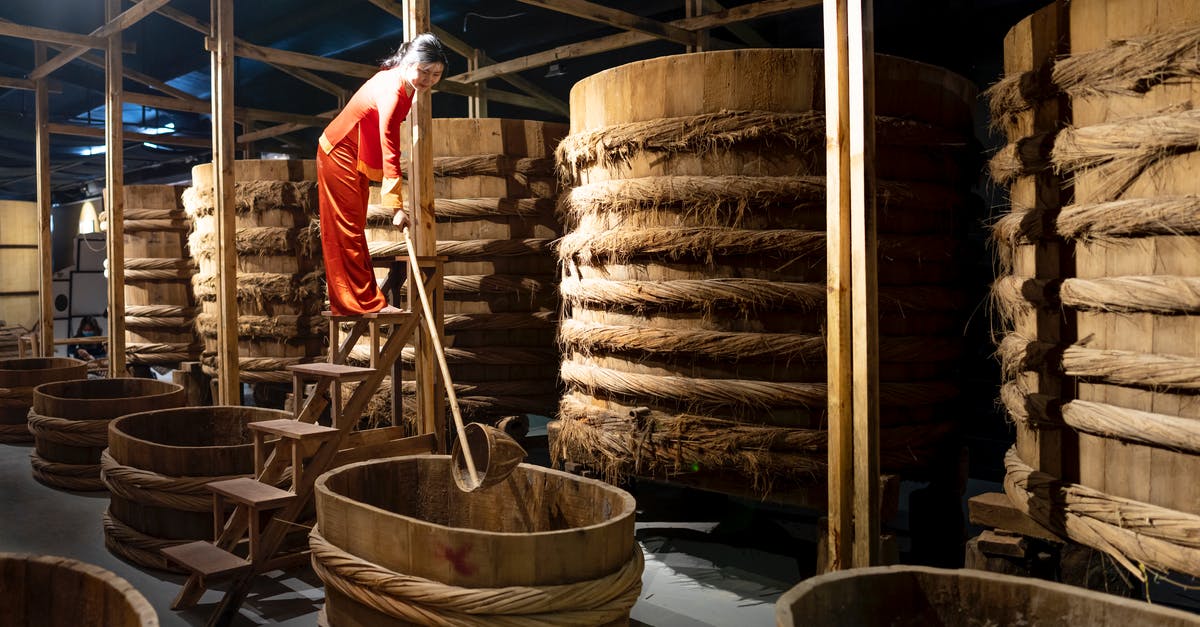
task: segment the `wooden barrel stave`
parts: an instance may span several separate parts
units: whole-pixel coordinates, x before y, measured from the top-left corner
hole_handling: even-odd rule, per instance
[[[0,553],[0,607],[4,608],[4,624],[14,627],[157,627],[159,623],[155,611],[146,598],[124,579],[103,568],[63,557],[9,553]]]
[[[34,438],[27,425],[27,417],[33,403],[33,388],[43,383],[87,378],[87,366],[85,362],[69,358],[17,358],[0,360],[0,389],[6,390],[0,393],[0,442],[15,443],[33,442]]]

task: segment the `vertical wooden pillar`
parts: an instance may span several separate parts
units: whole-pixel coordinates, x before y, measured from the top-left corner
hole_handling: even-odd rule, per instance
[[[106,56],[106,164],[105,209],[108,215],[107,243],[108,275],[108,299],[109,377],[126,376],[125,333],[124,315],[125,309],[124,286],[124,236],[123,151],[123,51],[122,32],[118,30],[108,37]],[[105,0],[106,21],[110,21],[122,12],[121,0]]]
[[[825,0],[824,27],[826,46],[827,181],[827,227],[828,289],[827,316],[829,507],[828,565],[831,570],[872,565],[879,562],[878,346],[874,176],[874,96],[872,0]]]
[[[237,279],[235,235],[236,231],[234,172],[235,150],[233,105],[234,101],[233,0],[212,0],[211,9],[212,39],[208,46],[211,52],[214,203],[216,222],[218,271],[217,276],[218,329],[217,365],[220,405],[241,405],[241,386],[239,377]]]
[[[685,0],[685,17],[697,17],[705,14],[705,4],[704,0]],[[709,37],[709,30],[702,30],[697,35],[697,45],[690,45],[685,48],[688,53],[697,52],[703,52],[708,49]]]
[[[486,85],[486,81],[480,81],[473,84],[475,95],[468,98],[468,104],[469,108],[468,117],[475,118],[484,118],[488,116],[488,100],[481,95]],[[485,65],[483,58],[486,56],[482,50],[476,49],[472,55],[466,57],[468,67],[468,71],[473,71]]]
[[[408,174],[412,223],[410,230],[417,255],[424,257],[436,255],[436,219],[434,211],[434,177],[432,165],[432,137],[431,94],[427,92],[416,94],[409,116],[412,137],[411,170]],[[423,324],[417,334],[415,363],[416,409],[421,425],[421,433],[435,433],[439,452],[448,452],[446,422],[442,383],[436,377],[436,357],[432,338]],[[411,41],[416,35],[431,31],[429,0],[406,0],[405,5],[405,39]],[[440,275],[429,291],[433,318],[439,336],[443,333],[443,292]],[[410,268],[409,310],[421,311],[413,281],[423,279],[419,268]]]
[[[36,158],[36,193],[38,209],[39,241],[39,267],[40,333],[41,357],[51,357],[54,351],[52,242],[50,225],[51,217],[51,177],[49,151],[49,97],[47,79],[43,77],[35,80],[35,108],[36,130],[35,146]],[[35,67],[39,67],[47,61],[46,45],[38,41],[35,45]]]

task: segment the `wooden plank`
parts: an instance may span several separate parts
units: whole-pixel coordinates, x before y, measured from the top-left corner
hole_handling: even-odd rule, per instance
[[[824,37],[827,43],[825,56],[827,209],[826,213],[827,247],[827,311],[826,336],[828,428],[828,514],[829,518],[826,567],[830,570],[850,568],[853,536],[853,431],[851,363],[852,351],[850,295],[851,267],[850,249],[849,136],[848,74],[846,24],[847,0],[826,0],[823,11]]]
[[[253,59],[273,65],[277,64],[336,73],[361,78],[370,78],[378,71],[377,67],[372,65],[271,48],[243,41],[233,44],[233,54],[238,57]],[[205,49],[211,51],[214,45],[213,38],[205,37]]]
[[[697,33],[696,43],[687,47],[687,53],[704,52],[710,44],[710,39],[708,30],[702,30]],[[689,18],[696,17],[704,14],[706,9],[704,0],[685,0],[685,15]]]
[[[515,74],[509,74],[500,78],[528,95],[538,99],[551,106],[554,112],[558,112],[565,116],[569,116],[569,107],[567,103],[525,78]],[[496,62],[482,50],[474,48],[445,30],[433,25],[431,30],[446,46],[468,59],[468,70],[472,69],[470,65],[471,59],[477,56],[476,69]],[[390,12],[384,5],[399,5],[393,0],[371,0],[373,4]],[[488,117],[484,106],[481,114],[475,117]],[[486,102],[486,92],[480,92],[480,97]],[[403,13],[393,13],[402,19]]]
[[[234,92],[234,25],[233,0],[212,0],[212,20],[215,45],[211,47],[212,89],[212,111],[214,195],[218,246],[217,300],[218,304],[218,367],[219,403],[225,405],[241,405],[241,387],[239,375],[238,339],[237,269],[234,162],[235,158],[233,106]]]
[[[1003,492],[993,492],[978,495],[968,499],[968,513],[970,522],[975,525],[997,529],[1001,529],[1052,542],[1061,543],[1062,539],[1016,508]]]
[[[301,124],[308,126],[324,126],[336,115],[332,111],[314,115],[284,112],[234,106],[235,118],[252,118],[257,121],[280,123]],[[181,111],[205,115],[211,114],[211,100],[182,101],[176,98],[125,91],[125,102],[166,110]]]
[[[880,565],[879,468],[879,385],[877,263],[875,188],[874,26],[873,21],[873,0],[855,0],[849,4],[847,16],[849,75],[850,141],[851,249],[851,281],[853,336],[854,492],[855,532],[853,554],[855,568]]]
[[[100,37],[23,25],[5,21],[0,21],[0,36],[13,37],[43,42],[54,43],[70,46],[83,46],[96,49],[107,49],[107,39]]]
[[[105,168],[106,174],[105,197],[105,209],[108,215],[107,243],[108,275],[108,300],[109,376],[113,378],[126,376],[125,297],[124,264],[124,165],[123,161],[124,139],[122,114],[123,106],[123,67],[122,34],[119,30],[109,36],[106,54],[106,81]],[[105,18],[110,20],[121,11],[121,0],[105,0]]]
[[[4,76],[0,76],[0,88],[4,88],[28,91],[36,91],[36,82],[32,80],[28,79]],[[58,83],[48,84],[48,93],[62,93],[62,90]]]
[[[200,138],[177,137],[169,134],[157,135],[147,134],[128,131],[123,131],[120,138],[124,141],[149,142],[167,145],[177,145],[201,148],[211,148],[211,141]],[[101,128],[68,123],[48,123],[48,129],[51,134],[66,135],[97,138],[106,136],[106,131]]]
[[[569,44],[531,55],[501,62],[473,71],[442,79],[469,83],[545,66],[558,61],[592,55],[654,41],[656,37],[636,32],[626,32],[589,41]],[[822,0],[761,0],[754,3],[731,8],[724,11],[673,21],[668,24],[689,30],[711,29],[749,20],[777,15],[819,5]]]
[[[697,34],[669,23],[663,23],[631,13],[582,0],[518,0],[522,3],[571,15],[617,28],[642,33],[660,39],[664,39],[688,46],[696,46],[698,41]]]
[[[473,118],[480,118],[487,117],[487,100],[481,96],[482,89],[486,88],[486,82],[480,82],[474,84],[476,95],[472,97],[468,98],[468,117]],[[477,50],[467,59],[468,71],[475,69],[487,64],[483,60],[484,54]]]
[[[52,242],[51,237],[51,176],[50,161],[48,92],[47,79],[35,80],[35,110],[36,132],[35,144],[36,162],[36,197],[38,206],[40,301],[40,344],[45,348],[43,356],[53,355],[54,326],[53,321],[53,269],[51,261]],[[35,64],[46,58],[46,46],[41,43],[35,43]]]
[[[771,47],[772,43],[765,38],[753,28],[746,24],[740,23],[735,23],[725,26],[729,31],[744,43],[750,46],[757,47]],[[706,12],[718,12],[726,10],[726,7],[716,0],[703,0],[703,5]]]
[[[170,0],[144,0],[141,4],[137,4],[109,20],[102,26],[94,30],[90,35],[98,37],[108,37],[114,34],[118,34],[147,16],[160,6],[165,4]],[[47,76],[52,72],[89,51],[89,46],[75,46],[62,51],[47,62],[39,63],[29,75],[32,80]]]
[[[1022,559],[1026,557],[1026,553],[1028,549],[1028,543],[1022,536],[1010,535],[989,530],[984,530],[976,540],[979,550],[990,555],[995,555],[1011,557]]]

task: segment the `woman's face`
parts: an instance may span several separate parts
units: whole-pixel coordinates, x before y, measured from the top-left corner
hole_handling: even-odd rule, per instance
[[[425,91],[429,89],[441,79],[444,69],[443,63],[424,63],[422,64],[411,64],[405,71],[404,78],[419,91]]]

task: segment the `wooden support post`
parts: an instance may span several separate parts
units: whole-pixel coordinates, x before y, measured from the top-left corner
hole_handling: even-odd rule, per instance
[[[826,45],[828,296],[827,346],[829,425],[829,568],[836,569],[879,564],[880,548],[878,421],[878,352],[874,174],[874,121],[872,0],[826,0],[824,18]]]
[[[109,377],[126,376],[125,331],[124,260],[123,125],[123,60],[122,35],[120,30],[109,36],[106,54],[106,165],[105,210],[108,215],[107,244],[108,274],[108,297]],[[121,11],[121,0],[105,0],[106,20],[113,20]]]
[[[418,256],[436,256],[436,217],[434,211],[434,182],[431,133],[432,129],[431,98],[429,92],[416,94],[409,116],[412,139],[409,179],[412,223],[409,230]],[[436,361],[434,342],[426,326],[421,326],[417,336],[414,368],[416,388],[415,408],[421,425],[420,434],[433,433],[437,439],[437,451],[444,453],[448,451],[446,436],[446,420],[442,386],[435,373]],[[404,22],[406,40],[411,41],[416,35],[430,31],[429,0],[408,0],[405,4],[406,14]],[[425,281],[421,269],[409,264],[409,310],[419,312],[421,308],[416,296],[415,281]],[[441,282],[431,287],[435,295],[431,304],[433,321],[439,335],[443,332],[441,297]]]
[[[689,53],[706,51],[709,45],[709,34],[708,30],[702,30],[696,32],[696,44],[687,46],[686,50]],[[705,4],[704,0],[685,0],[685,13],[687,18],[697,17],[705,14]],[[474,68],[468,68],[469,70]]]
[[[217,292],[218,314],[218,346],[217,350],[219,405],[241,405],[241,388],[239,376],[237,282],[237,255],[235,241],[236,225],[234,187],[235,144],[233,106],[234,83],[233,22],[233,0],[211,0],[213,44],[211,56],[214,199],[218,253]]]
[[[468,117],[475,118],[484,118],[488,116],[487,109],[488,103],[486,98],[482,95],[486,87],[486,81],[481,81],[473,85],[476,95],[469,98],[468,101],[469,113]],[[486,64],[486,55],[480,50],[476,49],[467,59],[468,71],[472,71]]]
[[[46,78],[35,80],[35,108],[36,130],[35,148],[36,156],[36,195],[38,207],[39,241],[40,313],[40,345],[46,347],[45,357],[53,357],[54,337],[53,312],[53,290],[52,245],[50,224],[51,220],[51,182],[49,134],[48,87]],[[46,45],[35,42],[35,64],[40,65],[47,57]]]

